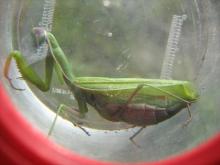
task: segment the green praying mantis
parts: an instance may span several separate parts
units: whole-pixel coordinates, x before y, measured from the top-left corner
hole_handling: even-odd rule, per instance
[[[9,71],[9,67],[12,59],[14,59],[21,74],[23,79],[28,81],[33,84],[42,91],[48,91],[51,83],[53,68],[55,67],[58,75],[61,75],[62,79],[72,92],[78,104],[78,109],[72,109],[79,118],[84,118],[88,111],[87,104],[93,106],[103,118],[113,122],[125,122],[132,125],[142,127],[130,137],[131,142],[146,126],[159,123],[170,118],[185,108],[188,112],[189,116],[185,124],[189,123],[191,119],[190,105],[197,100],[199,96],[197,92],[188,81],[154,79],[134,78],[118,78],[96,77],[75,77],[70,64],[67,58],[53,34],[39,27],[33,28],[33,33],[38,43],[46,42],[49,48],[49,52],[46,58],[45,67],[45,80],[42,80],[34,70],[28,65],[20,51],[12,51],[7,58],[5,63],[4,72],[5,77],[13,88],[20,90],[13,85],[12,80],[8,75]],[[65,107],[62,103],[58,109],[55,118],[48,134],[51,134],[55,124],[56,119],[60,112]],[[78,124],[71,121],[85,131],[89,136],[89,133]]]

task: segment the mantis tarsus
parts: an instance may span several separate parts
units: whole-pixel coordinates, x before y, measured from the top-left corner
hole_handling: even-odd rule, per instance
[[[187,108],[189,115],[187,122],[191,119],[191,114],[189,108],[190,104],[194,102],[198,99],[198,95],[191,85],[188,81],[168,80],[155,79],[133,78],[117,78],[95,77],[75,77],[66,56],[52,33],[48,32],[42,28],[37,27],[33,28],[33,32],[39,44],[40,43],[46,41],[49,46],[49,54],[46,58],[45,75],[45,80],[42,80],[38,75],[27,63],[22,54],[18,51],[12,51],[7,58],[4,69],[4,75],[9,81],[13,88],[12,80],[8,77],[9,67],[12,57],[16,62],[23,79],[28,81],[33,84],[38,88],[43,91],[49,90],[52,76],[53,68],[55,64],[57,73],[60,74],[65,83],[73,93],[78,103],[78,109],[76,114],[80,117],[83,118],[88,111],[87,104],[89,104],[94,107],[103,118],[115,122],[121,121],[137,126],[142,126],[130,139],[131,140],[140,133],[142,129],[149,125],[157,124],[173,116],[184,108]],[[49,134],[52,132],[56,119],[55,119],[50,129]],[[56,117],[58,116],[61,109],[62,111],[62,105],[57,111]]]

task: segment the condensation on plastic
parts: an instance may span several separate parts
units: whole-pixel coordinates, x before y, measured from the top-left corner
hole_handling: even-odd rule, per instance
[[[160,6],[160,1],[149,1],[145,5],[141,5],[144,14],[140,17],[135,16],[137,4],[147,1],[135,1],[117,0],[111,5],[110,1],[103,1],[103,5],[106,9],[101,9],[110,13],[112,9],[117,8],[122,4],[131,12],[132,20],[143,19],[143,25],[140,24],[140,36],[144,36],[146,40],[138,40],[140,43],[133,43],[130,47],[125,44],[118,59],[114,61],[110,61],[108,54],[103,55],[101,51],[95,58],[88,56],[95,51],[89,50],[87,55],[83,56],[86,59],[78,60],[83,55],[67,56],[72,60],[77,59],[79,62],[75,70],[85,75],[90,73],[95,75],[99,75],[114,76],[132,76],[137,75],[148,78],[159,78],[161,72],[163,61],[167,55],[166,50],[168,51],[169,35],[172,23],[172,18],[176,15],[181,16],[186,15],[187,19],[181,23],[181,33],[178,39],[178,51],[175,52],[175,57],[172,62],[172,78],[177,79],[189,80],[198,88],[200,95],[199,101],[191,106],[191,110],[193,117],[192,122],[184,129],[181,124],[187,119],[187,114],[184,110],[172,118],[164,122],[154,126],[147,127],[135,140],[142,147],[138,148],[127,139],[135,132],[136,128],[118,130],[117,132],[105,130],[106,126],[98,125],[99,129],[91,128],[87,128],[91,135],[90,137],[84,134],[79,128],[75,127],[69,122],[60,118],[50,139],[68,148],[81,155],[100,160],[127,162],[132,162],[158,160],[189,150],[201,143],[215,134],[219,131],[220,114],[218,109],[219,105],[219,96],[218,87],[220,74],[219,61],[220,63],[219,52],[219,13],[220,3],[216,1],[197,0],[179,1],[180,5],[179,10],[172,10],[172,7],[168,5]],[[0,2],[0,12],[1,16],[0,31],[1,58],[0,63],[2,67],[7,54],[13,49],[20,49],[26,56],[36,51],[30,31],[33,26],[39,26],[39,23],[42,19],[43,8],[46,1],[42,0],[36,1],[20,0],[22,1],[9,0]],[[69,98],[64,95],[55,97],[57,89],[54,85],[51,92],[45,93],[40,92],[30,85],[31,89],[24,81],[19,80],[15,80],[14,84],[21,88],[26,88],[22,92],[13,90],[5,79],[1,76],[4,87],[14,104],[33,126],[39,129],[46,134],[53,120],[55,115],[51,110],[55,111],[59,100]],[[68,25],[62,25],[62,31],[59,30],[56,18],[59,16],[64,19],[62,15],[77,9],[70,5],[72,1],[65,0],[56,2],[54,24],[54,32],[66,52],[70,53],[75,50],[67,46],[76,42],[75,38],[65,43],[66,38],[61,38],[65,31],[72,30]],[[93,18],[94,23],[97,27],[95,32],[103,38],[112,39],[121,39],[116,29],[110,29],[102,28],[103,24],[99,19]],[[157,15],[159,11],[157,7],[162,11],[167,11],[171,12],[170,17],[163,22]],[[92,68],[96,63],[104,68],[95,70],[96,73],[90,71],[81,72],[88,67]],[[16,78],[19,74],[15,65],[11,66],[10,76]],[[67,4],[62,13],[56,13],[57,7],[61,4]],[[103,20],[110,21],[117,19],[115,15],[107,17],[107,13]],[[37,69],[41,70],[41,65],[34,64]],[[68,20],[70,24],[79,18]],[[110,124],[113,129],[120,126]],[[105,55],[105,61],[101,61],[103,65],[96,59],[103,60]],[[97,117],[97,120],[102,124],[102,120]],[[109,66],[111,71],[106,71]],[[165,34],[162,38],[159,34]],[[155,20],[148,18],[155,17]],[[74,101],[70,99],[68,103]],[[139,29],[133,29],[137,32]],[[131,73],[126,71],[130,69]],[[155,6],[156,2],[159,6]],[[105,64],[106,68],[102,66]]]

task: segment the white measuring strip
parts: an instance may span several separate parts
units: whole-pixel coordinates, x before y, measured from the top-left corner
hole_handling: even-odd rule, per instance
[[[166,50],[164,58],[162,67],[161,72],[160,78],[163,79],[172,79],[173,66],[176,54],[176,53],[178,50],[178,45],[181,33],[183,22],[183,21],[187,19],[187,15],[183,15],[181,16],[177,15],[173,15],[172,21],[169,34]]]
[[[56,2],[56,0],[45,0],[44,3],[42,17],[41,22],[39,22],[39,27],[43,27],[45,30],[50,31],[52,30],[53,19],[54,13]],[[45,43],[43,44],[37,49],[36,56],[40,57],[39,58],[39,60],[43,59],[47,54],[48,49],[48,45]]]

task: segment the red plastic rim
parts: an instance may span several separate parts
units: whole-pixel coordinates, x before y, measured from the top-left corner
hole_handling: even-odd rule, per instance
[[[87,164],[96,165],[103,165],[120,164],[118,163],[103,162],[99,161],[90,159],[69,151],[53,143],[37,130],[32,127],[18,112],[10,100],[2,85],[0,84],[0,146],[0,164],[19,164],[23,165],[28,164],[38,164],[36,165],[45,164],[76,164],[83,165]],[[156,162],[140,163],[135,163],[144,165],[153,164],[161,165],[162,164],[200,164],[220,164],[220,133],[213,138],[209,140],[205,143],[194,149],[181,155],[164,160]]]

